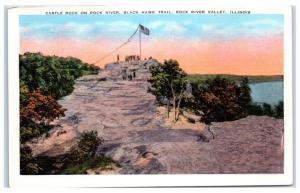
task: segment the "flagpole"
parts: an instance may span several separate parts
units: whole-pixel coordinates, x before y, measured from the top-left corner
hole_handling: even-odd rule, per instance
[[[140,50],[140,61],[141,59],[141,30],[139,25],[139,36]]]

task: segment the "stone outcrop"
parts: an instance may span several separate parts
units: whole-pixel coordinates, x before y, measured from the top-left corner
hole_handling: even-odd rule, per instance
[[[205,130],[188,128],[173,129],[165,125],[163,120],[156,116],[157,106],[155,97],[147,92],[149,72],[149,65],[157,65],[157,60],[147,60],[141,62],[137,61],[113,63],[108,65],[97,75],[85,76],[76,81],[74,92],[58,102],[67,109],[66,116],[56,121],[60,126],[53,129],[50,133],[50,137],[37,139],[31,145],[34,155],[56,156],[68,152],[75,143],[81,132],[92,130],[97,130],[99,135],[105,139],[104,143],[98,147],[98,153],[110,156],[122,166],[116,171],[110,171],[106,173],[134,174],[154,174],[165,173],[172,174],[233,173],[283,173],[283,153],[280,147],[283,125],[283,120],[266,117],[251,116],[237,121],[217,123],[213,123],[211,127],[217,135],[212,141]],[[122,80],[122,72],[123,68],[136,68],[136,77],[131,80]],[[185,113],[185,118],[197,121],[198,117]],[[92,174],[105,173],[100,171],[88,171]],[[209,141],[204,139],[209,137]]]

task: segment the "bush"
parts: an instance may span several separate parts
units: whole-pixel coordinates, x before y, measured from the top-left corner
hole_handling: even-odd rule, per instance
[[[86,171],[89,169],[96,169],[96,168],[109,166],[111,163],[115,163],[111,158],[103,156],[94,156],[96,157],[92,157],[88,158],[81,163],[71,165],[65,168],[62,172],[62,174],[86,174]]]
[[[261,105],[260,105],[253,103],[249,105],[247,109],[247,113],[250,115],[255,115],[260,116],[264,115],[264,111]]]
[[[262,106],[263,112],[263,114],[269,116],[274,116],[274,112],[272,106],[269,104],[265,103],[264,102]]]
[[[247,111],[248,115],[266,116],[269,116],[277,118],[283,118],[283,101],[279,101],[277,105],[273,105],[273,106],[269,104],[265,103],[260,104],[254,103],[252,103],[248,106]]]
[[[28,120],[27,120],[26,124],[22,123],[24,124],[20,127],[20,139],[22,144],[36,137],[38,137],[45,133],[47,134],[47,132],[51,130],[53,127],[52,125],[38,124],[32,121]]]
[[[21,123],[28,119],[37,123],[40,123],[47,124],[57,118],[61,116],[64,116],[65,109],[62,108],[53,97],[49,96],[43,95],[39,89],[37,89],[27,95],[26,104],[24,101],[24,106],[21,106],[20,111]]]
[[[283,118],[284,114],[284,105],[283,101],[280,101],[275,107],[275,117],[279,118]]]
[[[73,149],[69,157],[68,163],[64,170],[61,172],[64,174],[85,174],[88,169],[93,169],[110,165],[112,163],[118,164],[110,158],[103,155],[96,155],[96,152],[98,147],[102,142],[103,144],[103,139],[99,137],[98,136],[97,131],[92,131],[88,132],[84,132],[81,136],[77,146],[75,149]]]
[[[39,174],[42,170],[37,163],[36,159],[33,157],[32,152],[30,147],[22,145],[20,149],[20,172],[22,175],[27,174],[25,175],[32,174]]]
[[[103,143],[103,139],[100,137],[98,137],[98,135],[97,131],[91,131],[87,132],[84,132],[82,133],[79,141],[77,146],[72,150],[71,157],[71,162],[74,164],[82,162],[87,159],[90,158],[95,157],[98,146]]]
[[[213,79],[208,79],[210,80],[205,81],[205,84],[192,84],[193,89],[192,90],[194,98],[194,103],[193,108],[197,110],[197,111],[202,117],[202,121],[208,124],[213,121],[228,121],[237,119],[245,115],[245,108],[242,108],[247,105],[248,100],[244,100],[249,96],[243,96],[249,93],[244,91],[244,95],[240,90],[240,87],[234,82],[218,76]]]
[[[37,137],[47,132],[53,127],[49,125],[50,122],[59,117],[64,116],[65,109],[62,108],[53,97],[43,95],[39,89],[35,90],[31,93],[22,91],[27,89],[22,89],[21,95],[20,116],[20,133],[21,143],[24,143],[32,138]]]
[[[91,131],[82,133],[76,147],[73,148],[70,153],[56,157],[41,156],[37,157],[33,157],[30,147],[22,145],[21,150],[21,173],[29,175],[30,174],[85,174],[87,169],[92,169],[101,167],[105,167],[113,163],[119,166],[119,164],[110,158],[103,155],[96,155],[97,147],[104,142],[102,138],[98,137],[97,131]]]

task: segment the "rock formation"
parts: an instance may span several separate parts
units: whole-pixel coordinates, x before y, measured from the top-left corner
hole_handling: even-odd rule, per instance
[[[163,120],[156,117],[156,112],[158,107],[154,96],[147,92],[149,72],[149,65],[157,65],[157,60],[151,59],[143,61],[122,62],[107,64],[104,69],[97,75],[84,76],[76,81],[75,88],[72,94],[63,98],[59,102],[66,110],[66,116],[56,121],[59,125],[52,130],[48,138],[43,137],[35,140],[30,144],[35,155],[57,156],[66,153],[76,142],[80,133],[84,131],[97,130],[99,135],[105,139],[104,143],[98,147],[98,153],[104,154],[111,157],[123,166],[116,172],[122,174],[140,174],[179,173],[184,174],[217,173],[283,173],[283,155],[280,151],[281,133],[283,126],[283,120],[266,117],[258,117],[252,116],[237,121],[217,123],[211,125],[217,136],[214,140],[205,140],[207,132],[190,128],[173,129],[166,126]],[[135,69],[135,77],[130,80],[123,80],[123,69]]]

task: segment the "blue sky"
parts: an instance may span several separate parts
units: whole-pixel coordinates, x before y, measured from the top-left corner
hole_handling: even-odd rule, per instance
[[[153,15],[77,15],[73,16],[65,15],[32,15],[20,16],[21,38],[48,38],[67,37],[83,39],[100,38],[106,37],[111,38],[127,37],[136,29],[139,22],[149,28],[152,38],[159,37],[212,38],[232,38],[244,36],[247,37],[259,36],[283,32],[283,15],[260,14],[242,15],[194,15],[190,14],[172,15],[162,15],[155,14]]]

